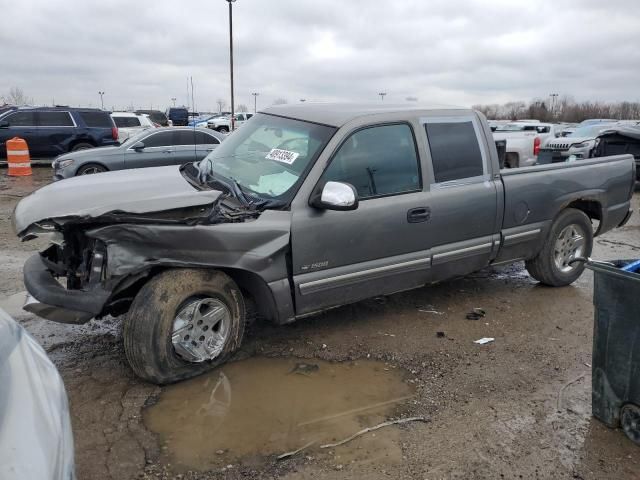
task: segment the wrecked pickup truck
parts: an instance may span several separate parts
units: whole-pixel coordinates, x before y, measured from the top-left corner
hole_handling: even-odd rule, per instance
[[[362,105],[287,105],[269,108],[255,116],[200,163],[108,173],[68,179],[44,187],[22,200],[14,210],[14,229],[23,240],[50,234],[51,245],[25,262],[24,281],[30,296],[24,309],[58,322],[83,323],[94,317],[127,314],[124,323],[124,350],[135,373],[152,382],[167,383],[193,376],[224,362],[241,343],[247,317],[256,315],[279,324],[365,298],[415,288],[494,265],[524,260],[531,275],[544,284],[564,287],[577,279],[585,267],[574,258],[590,256],[594,235],[622,225],[629,219],[635,167],[632,155],[500,171],[490,128],[482,114],[467,109],[424,109]]]

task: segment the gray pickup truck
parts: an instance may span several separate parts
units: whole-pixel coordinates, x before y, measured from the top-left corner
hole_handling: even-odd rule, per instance
[[[482,114],[466,109],[426,109],[363,105],[298,105],[271,107],[255,116],[200,163],[101,174],[64,180],[42,188],[20,202],[14,213],[15,232],[24,240],[45,234],[52,235],[52,245],[26,262],[23,277],[30,296],[24,308],[50,320],[81,324],[96,316],[128,314],[124,322],[124,350],[135,373],[152,382],[167,383],[193,376],[224,362],[241,343],[247,317],[257,314],[280,325],[334,307],[374,296],[401,291],[473,272],[486,266],[525,260],[530,275],[546,285],[565,286],[579,278],[584,264],[572,260],[590,255],[594,236],[622,225],[629,219],[635,167],[632,155],[625,155],[500,171],[490,128]]]

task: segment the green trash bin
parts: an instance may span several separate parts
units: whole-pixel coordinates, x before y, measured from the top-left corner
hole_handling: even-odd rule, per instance
[[[594,301],[595,313],[592,370],[592,411],[594,416],[610,427],[615,428],[621,426],[628,437],[640,446],[640,274],[620,270],[624,266],[629,264],[632,260],[621,260],[609,263],[589,261],[586,267],[594,271]]]

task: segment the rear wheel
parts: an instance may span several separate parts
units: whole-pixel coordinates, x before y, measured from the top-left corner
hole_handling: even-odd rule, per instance
[[[627,437],[635,443],[640,445],[640,407],[631,404],[628,404],[623,407],[621,411],[621,425]]]
[[[245,307],[242,295],[238,287],[228,275],[215,270],[175,269],[161,273],[146,284],[136,296],[125,321],[123,336],[126,356],[134,372],[145,380],[161,384],[171,383],[198,375],[225,362],[234,351],[240,346],[244,332],[245,320]]]
[[[580,210],[569,208],[561,212],[553,223],[547,239],[544,246],[537,256],[525,263],[526,267],[531,276],[542,283],[551,286],[565,286],[574,282],[582,273],[585,267],[584,262],[574,262],[575,259],[590,257],[593,245],[593,229],[589,217]]]
[[[221,126],[217,128],[217,132],[218,131],[221,133],[227,133],[229,132],[229,128],[225,126]]]
[[[86,175],[106,172],[107,170],[104,166],[97,164],[86,164],[79,168],[76,174],[76,175],[80,176],[81,175]]]
[[[71,149],[71,151],[75,152],[76,151],[83,150],[87,149],[94,148],[94,145],[91,144],[86,142],[82,142],[74,145]]]

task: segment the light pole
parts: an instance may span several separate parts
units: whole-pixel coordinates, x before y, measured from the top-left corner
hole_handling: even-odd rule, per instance
[[[98,94],[100,95],[101,101],[101,107],[104,111],[104,107],[103,96],[105,93],[104,91],[99,91]]]
[[[252,94],[254,97],[254,114],[257,113],[257,96],[260,94],[257,92],[253,92]]]
[[[173,103],[174,108],[176,106],[176,102],[177,98],[176,97],[172,97],[171,99]]]
[[[234,111],[234,84],[233,61],[233,33],[232,10],[232,4],[237,0],[225,0],[228,2],[229,14],[229,35],[230,57],[230,78],[231,100],[231,131],[233,131],[235,126]]]
[[[381,97],[381,101],[382,101],[384,100],[384,96],[388,93],[384,92],[381,92],[377,94]]]
[[[552,93],[550,94],[551,100],[551,113],[552,117],[554,116],[556,100],[559,95],[556,93]]]

